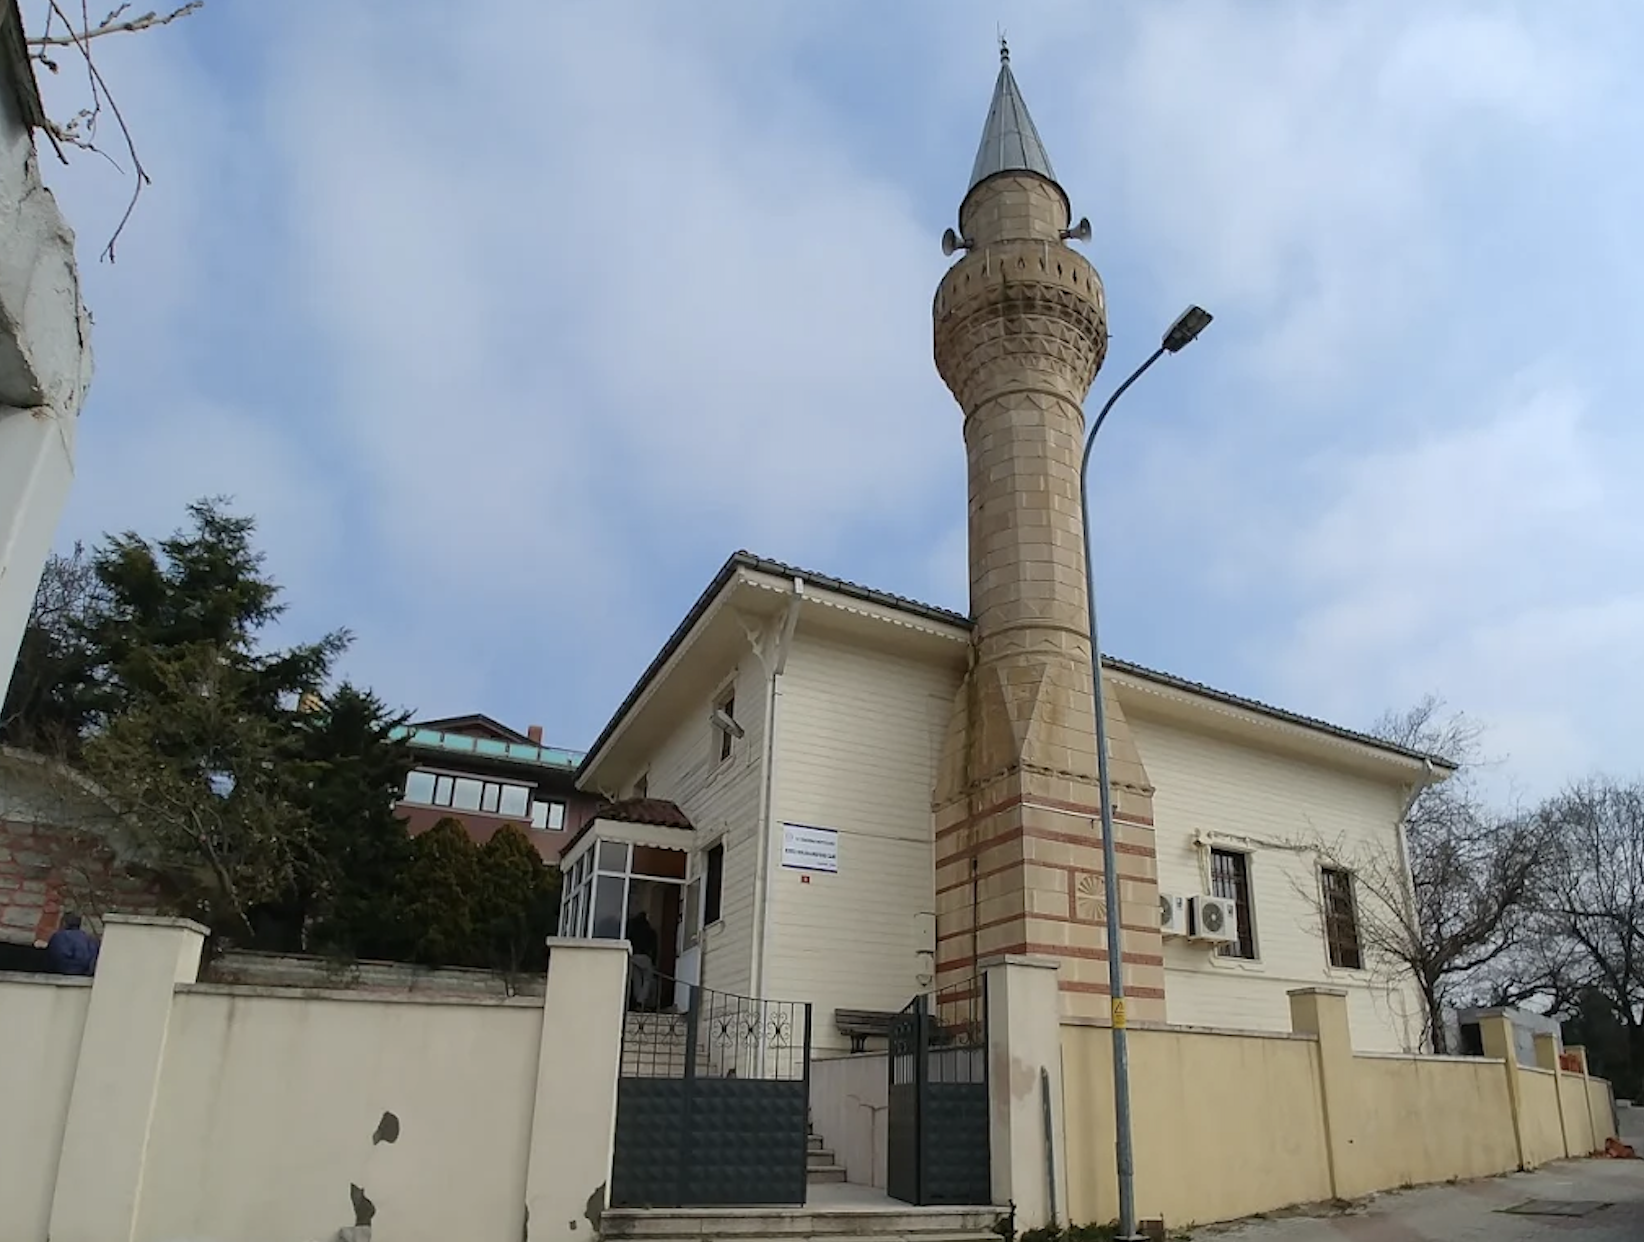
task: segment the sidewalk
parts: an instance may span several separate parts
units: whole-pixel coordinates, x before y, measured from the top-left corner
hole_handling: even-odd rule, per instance
[[[1644,1242],[1644,1160],[1561,1160],[1534,1172],[1453,1185],[1445,1185],[1379,1195],[1338,1215],[1258,1220],[1192,1230],[1192,1237],[1227,1242],[1471,1242],[1512,1242],[1569,1237],[1588,1242]],[[1525,1205],[1569,1214],[1517,1214],[1504,1210]]]

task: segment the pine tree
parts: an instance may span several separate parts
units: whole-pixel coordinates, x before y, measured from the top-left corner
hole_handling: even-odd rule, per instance
[[[297,725],[302,770],[295,798],[312,825],[308,846],[298,862],[290,892],[276,911],[285,949],[312,948],[348,957],[392,959],[406,952],[406,920],[400,906],[401,875],[412,859],[412,842],[394,806],[413,762],[406,743],[393,736],[407,715],[391,711],[377,695],[345,682],[313,710],[299,714]]]
[[[78,657],[54,690],[61,715],[83,723],[74,760],[109,793],[123,827],[145,862],[170,877],[189,909],[230,940],[254,943],[288,938],[268,913],[287,899],[312,846],[311,821],[303,804],[303,757],[295,709],[302,694],[319,688],[350,639],[344,630],[284,650],[264,648],[265,630],[283,614],[279,587],[265,573],[252,519],[230,514],[221,500],[203,500],[189,506],[190,525],[153,544],[131,532],[104,540],[90,560],[96,587],[69,629]]]

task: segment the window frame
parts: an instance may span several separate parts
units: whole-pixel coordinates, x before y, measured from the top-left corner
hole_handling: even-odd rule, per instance
[[[735,753],[735,737],[733,731],[721,728],[717,723],[712,723],[711,727],[714,738],[713,756],[716,767],[729,761]],[[723,711],[730,720],[735,721],[736,687],[734,679],[722,688],[713,699],[712,715]]]
[[[1365,957],[1357,902],[1355,876],[1350,869],[1338,866],[1320,865],[1319,870],[1320,909],[1326,961],[1332,970],[1363,971]],[[1338,933],[1342,928],[1344,917],[1349,938],[1352,961],[1338,960]],[[1342,889],[1333,894],[1331,890],[1332,880],[1337,878],[1342,882]],[[1332,909],[1333,903],[1345,900],[1345,912]]]
[[[725,840],[721,838],[709,846],[704,854],[702,878],[702,924],[705,929],[722,921],[724,916],[723,899],[725,860]]]
[[[1224,960],[1258,963],[1261,959],[1254,914],[1254,891],[1251,855],[1248,851],[1213,846],[1210,850],[1211,895],[1231,901],[1234,909],[1237,938],[1231,943],[1216,946],[1216,956]],[[1220,890],[1217,864],[1218,856],[1235,861],[1228,882],[1233,891],[1229,893]]]
[[[460,815],[483,815],[523,824],[530,819],[537,792],[536,787],[528,783],[417,766],[408,773],[402,789],[402,801],[411,805],[447,811]],[[478,787],[474,806],[458,805],[457,790],[461,786],[466,792]],[[413,796],[413,783],[428,783],[428,795],[425,799]],[[565,814],[562,810],[559,820],[563,825]],[[522,803],[523,809],[509,809]],[[557,801],[553,799],[541,799],[545,802]]]

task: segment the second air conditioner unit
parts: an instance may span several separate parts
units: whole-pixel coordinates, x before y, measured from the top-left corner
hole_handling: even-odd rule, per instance
[[[1201,942],[1215,944],[1231,944],[1237,941],[1237,918],[1233,900],[1203,894],[1192,899],[1192,926],[1190,934],[1193,939]]]
[[[1160,930],[1164,937],[1187,937],[1189,927],[1187,899],[1183,896],[1161,893],[1159,898],[1160,908]]]

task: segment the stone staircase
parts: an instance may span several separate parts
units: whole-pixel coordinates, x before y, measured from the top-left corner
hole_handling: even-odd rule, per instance
[[[807,1183],[811,1186],[846,1183],[846,1171],[844,1167],[836,1163],[834,1153],[823,1145],[823,1137],[808,1129],[807,1168]]]
[[[792,1208],[606,1210],[600,1221],[601,1242],[624,1240],[655,1242],[799,1242],[845,1240],[852,1242],[1000,1242],[994,1227],[999,1215],[997,1209],[920,1208],[888,1202],[881,1204],[814,1204]]]

